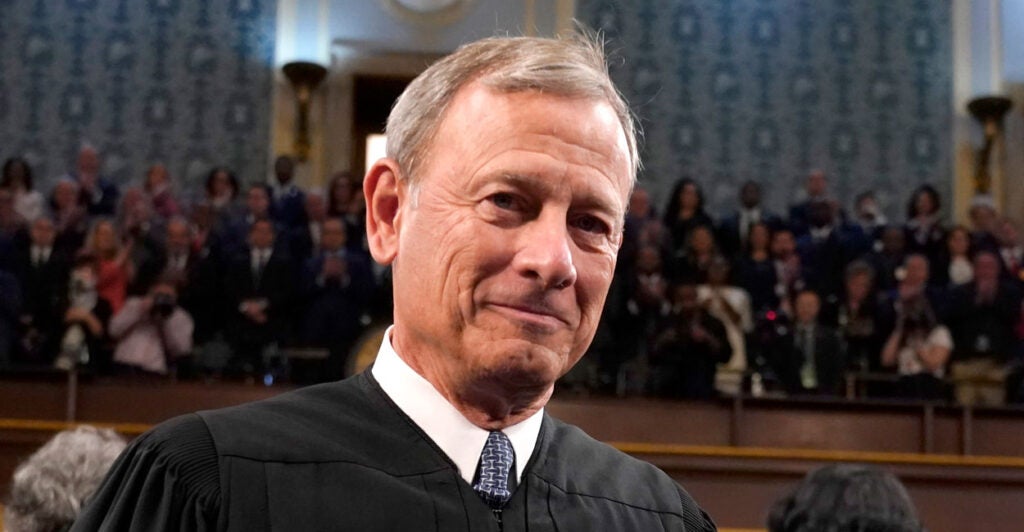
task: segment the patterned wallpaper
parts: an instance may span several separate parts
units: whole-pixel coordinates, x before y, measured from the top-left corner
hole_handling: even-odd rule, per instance
[[[612,74],[641,120],[645,133],[643,182],[655,192],[666,193],[677,178],[688,174],[701,182],[713,214],[735,206],[738,186],[748,178],[763,182],[768,204],[780,212],[793,201],[809,169],[821,168],[829,173],[833,194],[849,203],[859,191],[874,189],[891,219],[902,221],[907,193],[922,182],[934,183],[946,199],[951,197],[952,50],[951,7],[947,0],[593,0],[577,0],[577,18],[603,31],[617,60],[612,65]]]
[[[178,179],[200,183],[212,165],[226,165],[236,170],[242,179],[262,178],[266,172],[276,4],[275,0],[0,0],[4,23],[0,24],[0,159],[19,154],[28,157],[42,189],[71,166],[81,142],[88,142],[102,151],[105,173],[119,182],[139,181],[150,162],[164,162]]]

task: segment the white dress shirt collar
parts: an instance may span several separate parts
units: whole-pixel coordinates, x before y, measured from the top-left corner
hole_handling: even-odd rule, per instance
[[[489,431],[473,425],[432,386],[428,381],[409,366],[395,351],[390,340],[393,325],[387,331],[371,371],[373,376],[390,399],[425,432],[431,439],[456,465],[462,478],[471,484]],[[515,474],[517,480],[521,480],[524,467],[532,455],[539,436],[544,410],[540,409],[534,415],[519,423],[503,430],[512,443],[516,458]]]

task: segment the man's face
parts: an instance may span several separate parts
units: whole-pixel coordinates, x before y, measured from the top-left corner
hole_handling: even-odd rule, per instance
[[[291,158],[284,156],[276,158],[274,168],[275,175],[279,183],[283,185],[291,182],[293,177],[294,169],[294,163]]]
[[[78,156],[77,163],[78,171],[82,174],[92,175],[98,173],[100,165],[98,152],[90,148],[86,148],[81,150]]]
[[[820,301],[817,295],[812,292],[801,292],[796,299],[794,309],[797,321],[801,323],[810,323],[816,321],[820,308]]]
[[[253,187],[248,191],[246,199],[247,208],[250,214],[257,217],[262,217],[266,216],[269,210],[269,197],[266,190],[261,187]]]
[[[189,234],[189,227],[183,222],[175,220],[168,223],[166,231],[167,231],[166,246],[168,252],[175,254],[186,253],[188,250],[190,241]]]
[[[747,183],[741,188],[740,198],[741,202],[745,208],[750,209],[757,207],[760,203],[761,197],[760,187],[754,183]]]
[[[33,244],[38,246],[45,247],[52,246],[55,239],[55,230],[53,222],[49,218],[39,217],[32,223],[30,235]]]
[[[809,174],[806,183],[806,188],[807,194],[811,197],[819,197],[825,195],[827,187],[827,182],[824,172],[820,171],[814,171]]]
[[[795,240],[791,232],[787,230],[782,230],[775,233],[773,236],[771,244],[771,252],[774,257],[779,258],[785,258],[794,253],[795,251]]]
[[[324,250],[333,252],[342,248],[346,242],[346,230],[344,225],[339,219],[328,219],[323,223],[321,235],[321,246]]]
[[[631,182],[627,145],[622,128],[611,106],[601,102],[555,97],[532,92],[501,94],[473,82],[459,90],[434,138],[445,139],[432,145],[413,190],[400,184],[394,264],[395,320],[394,342],[399,353],[408,353],[455,390],[479,389],[481,382],[513,393],[527,389],[547,389],[576,363],[592,340],[613,273]],[[390,259],[373,249],[377,259]]]
[[[270,222],[266,220],[260,220],[253,224],[250,230],[249,239],[250,247],[254,249],[268,249],[273,247],[274,237],[274,233],[273,228]]]
[[[923,256],[918,255],[914,255],[907,258],[905,262],[906,275],[905,280],[908,284],[914,285],[918,285],[926,283],[929,277],[928,262]]]

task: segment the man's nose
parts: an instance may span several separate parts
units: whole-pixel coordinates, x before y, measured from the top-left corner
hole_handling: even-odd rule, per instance
[[[542,216],[527,226],[527,230],[521,235],[520,246],[515,259],[516,269],[523,275],[540,283],[543,289],[562,289],[570,287],[576,282],[577,272],[573,259],[572,244],[564,216]]]

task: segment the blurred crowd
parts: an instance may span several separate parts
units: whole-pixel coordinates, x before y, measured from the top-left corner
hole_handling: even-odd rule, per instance
[[[945,224],[940,193],[926,184],[909,193],[905,219],[888,221],[871,190],[860,193],[849,206],[831,195],[826,174],[814,170],[786,213],[773,213],[762,204],[759,183],[744,183],[732,212],[706,213],[700,182],[681,178],[659,213],[648,191],[638,185],[631,198],[615,276],[591,353],[564,383],[587,392],[701,398],[735,393],[894,397],[995,405],[1021,400],[1021,364],[1024,328],[1021,318],[1024,254],[1016,222],[1000,216],[990,198],[978,196],[970,206],[968,227]],[[56,179],[45,195],[36,188],[31,166],[20,157],[6,160],[0,182],[0,365],[6,369],[77,368],[101,374],[188,374],[275,379],[283,350],[310,348],[320,353],[318,364],[294,380],[319,381],[341,377],[352,362],[349,355],[367,328],[390,320],[389,272],[373,266],[366,249],[361,181],[345,172],[334,175],[325,190],[303,190],[294,183],[295,163],[288,156],[277,157],[271,177],[243,187],[229,168],[212,168],[200,190],[182,190],[163,165],[153,164],[137,183],[120,186],[103,177],[100,153],[86,145],[70,172]]]
[[[998,214],[990,197],[976,196],[969,209],[969,226],[950,226],[943,222],[941,194],[927,184],[908,193],[905,219],[888,221],[871,190],[858,194],[849,209],[830,193],[826,174],[813,170],[786,213],[773,213],[761,203],[761,186],[754,181],[743,184],[732,212],[707,213],[700,182],[683,178],[675,184],[663,212],[657,212],[648,192],[639,186],[632,195],[617,272],[593,348],[592,364],[575,373],[576,385],[625,393],[642,392],[665,397],[703,398],[743,392],[755,395],[890,397],[994,405],[1020,400],[1020,365],[1024,327],[1021,314],[1024,255],[1016,223]]]
[[[239,179],[227,168],[212,168],[201,191],[181,191],[162,164],[152,165],[138,184],[121,187],[102,176],[100,154],[91,147],[82,147],[73,170],[58,178],[45,196],[35,188],[31,167],[23,159],[11,158],[4,162],[0,194],[0,365],[7,369],[74,368],[99,374],[162,374],[184,372],[229,377],[255,377],[273,380],[283,369],[282,349],[294,347],[312,348],[322,353],[306,381],[327,380],[343,376],[348,352],[377,311],[386,317],[388,294],[376,298],[381,274],[372,270],[364,241],[364,204],[358,180],[343,172],[332,177],[326,192],[302,190],[294,184],[295,163],[288,157],[277,158],[270,180],[240,188]]]

